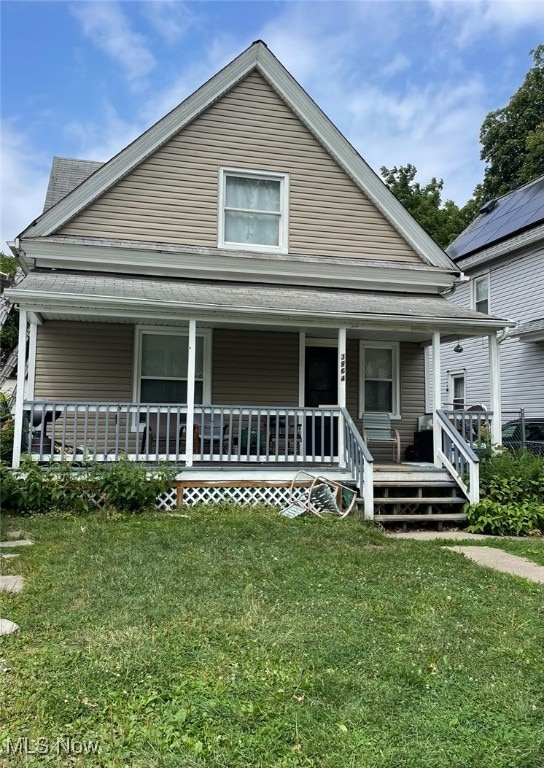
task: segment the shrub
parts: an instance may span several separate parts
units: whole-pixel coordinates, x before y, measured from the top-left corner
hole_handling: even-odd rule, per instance
[[[494,535],[538,535],[544,531],[544,505],[533,502],[524,502],[512,504],[495,502],[490,498],[485,498],[477,504],[467,505],[466,510],[469,523],[468,531],[474,533],[482,533]]]
[[[106,506],[125,512],[136,512],[154,507],[158,495],[166,491],[170,487],[176,471],[167,467],[154,471],[149,477],[146,468],[123,457],[117,462],[98,467],[93,471],[96,485],[104,499]]]
[[[154,507],[157,496],[171,486],[175,471],[167,467],[156,471],[149,476],[146,468],[124,459],[118,462],[105,465],[94,465],[82,472],[66,464],[56,464],[45,470],[27,458],[18,472],[11,471],[4,463],[0,462],[1,501],[3,510],[21,514],[30,514],[67,511],[83,513],[95,507],[95,497],[101,498],[104,506],[126,512],[136,512]]]
[[[465,506],[469,524],[468,531],[500,535],[533,535],[544,531],[544,457],[534,455],[526,451],[514,452],[503,451],[481,457],[480,470],[480,484],[481,500],[478,504]]]

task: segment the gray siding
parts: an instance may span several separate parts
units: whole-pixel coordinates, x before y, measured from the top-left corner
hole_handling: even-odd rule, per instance
[[[128,325],[50,321],[39,327],[36,372],[35,399],[89,402],[128,402],[132,401],[134,326]],[[264,330],[245,330],[215,329],[213,333],[212,360],[212,403],[219,405],[258,405],[274,407],[299,406],[299,335],[295,332],[275,332]],[[403,450],[413,442],[413,433],[417,427],[417,417],[424,413],[424,374],[423,353],[418,344],[402,343],[400,350],[402,419],[394,424],[400,430]],[[359,341],[349,338],[347,348],[347,406],[359,428]],[[392,450],[372,445],[371,449],[378,460],[391,460]]]
[[[490,310],[493,314],[520,322],[526,322],[544,317],[544,244],[537,249],[523,252],[516,256],[498,261],[489,268],[490,280]],[[529,416],[544,415],[544,343],[524,342],[514,338],[508,338],[500,345],[502,406],[503,411],[514,410],[525,407]],[[463,353],[457,354],[452,351],[455,344],[444,345],[442,349],[442,363],[443,402],[448,403],[451,398],[447,391],[448,371],[465,369],[468,405],[482,402],[489,407],[489,374],[487,337],[462,341]],[[470,286],[466,284],[459,287],[451,297],[452,301],[461,306],[469,307],[471,301]],[[471,277],[482,274],[484,269],[471,271]]]
[[[240,404],[270,406],[298,406],[299,392],[299,333],[216,329],[213,333],[212,400],[213,404]]]
[[[289,250],[294,254],[314,254],[416,262],[421,260],[402,237],[303,125],[260,74],[253,72],[120,182],[76,217],[61,230],[62,234],[114,237],[217,247],[218,193],[218,173],[221,165],[290,173]]]
[[[90,402],[130,402],[132,398],[132,381],[134,326],[129,325],[55,321],[49,321],[38,327],[35,390],[35,399],[60,400]]]
[[[403,343],[400,346],[400,391],[402,419],[393,421],[392,425],[398,429],[401,437],[401,460],[407,446],[413,444],[413,435],[417,429],[418,417],[424,414],[424,383],[425,379],[424,362],[424,353],[419,344]],[[362,434],[362,423],[359,417],[359,341],[350,339],[347,346],[347,406]],[[392,455],[392,449],[386,445],[382,446],[372,444],[370,448],[376,459],[391,461]]]

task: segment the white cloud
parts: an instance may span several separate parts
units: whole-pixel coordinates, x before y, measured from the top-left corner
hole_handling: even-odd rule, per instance
[[[410,68],[410,61],[408,57],[401,53],[397,53],[393,59],[381,69],[381,74],[387,77],[391,77]]]
[[[26,136],[11,124],[3,123],[1,134],[1,147],[2,162],[0,172],[0,185],[2,205],[1,218],[0,250],[6,251],[5,243],[15,237],[42,212],[47,188],[51,158],[42,157],[28,141]]]
[[[65,126],[65,133],[70,145],[74,147],[73,153],[78,157],[89,160],[107,161],[141,134],[147,126],[137,119],[131,122],[123,120],[113,106],[105,102],[99,110],[99,119],[94,122],[73,120]]]
[[[84,35],[95,45],[121,66],[128,81],[134,87],[140,86],[147,76],[154,68],[156,63],[153,55],[147,47],[145,37],[132,29],[129,19],[123,12],[120,5],[115,2],[81,2],[76,5],[71,6],[72,15],[80,22]]]
[[[478,41],[487,33],[497,33],[503,37],[507,37],[524,28],[530,28],[540,24],[544,24],[544,3],[540,0],[427,0],[438,17],[447,18],[450,22],[454,22],[458,28],[454,38],[457,44],[462,47]]]
[[[143,2],[141,6],[142,13],[146,19],[167,44],[171,45],[182,39],[195,21],[195,13],[189,8],[187,4],[178,0],[152,0],[149,2]]]
[[[376,3],[327,5],[312,4],[310,17],[306,3],[292,3],[283,15],[267,25],[262,34],[272,50],[310,93],[377,173],[382,165],[389,167],[411,163],[417,167],[419,180],[425,184],[433,175],[445,181],[444,196],[462,204],[470,197],[483,172],[479,156],[479,128],[487,112],[484,85],[479,77],[449,66],[449,61],[439,47],[429,53],[430,68],[425,72],[403,37],[403,32],[422,21],[413,14],[421,12],[421,4]],[[400,83],[394,76],[410,70],[409,83]],[[415,27],[423,40],[429,31],[422,27]],[[441,77],[435,77],[439,60]],[[340,20],[334,18],[336,9]]]

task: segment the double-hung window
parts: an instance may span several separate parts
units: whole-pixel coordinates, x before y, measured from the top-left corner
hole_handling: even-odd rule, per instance
[[[397,343],[367,342],[362,341],[360,345],[360,407],[361,413],[370,412],[386,412],[393,418],[400,418],[399,344]]]
[[[462,410],[465,408],[466,400],[466,378],[464,372],[449,372],[449,388],[451,397],[450,398],[451,405],[454,410]]]
[[[218,239],[220,247],[234,247],[244,250],[264,250],[274,252],[287,252],[288,214],[288,178],[286,174],[229,169],[223,168],[220,173],[219,218],[219,235]]]
[[[474,296],[474,308],[476,311],[488,314],[490,310],[490,292],[489,275],[485,274],[477,277],[474,280],[473,286]]]
[[[168,403],[185,404],[187,400],[188,356],[188,333],[179,330],[167,329],[159,330],[138,328],[137,333],[137,348],[135,398],[138,403]],[[207,335],[197,333],[196,344],[195,389],[195,403],[202,403],[209,399],[209,367],[207,363],[208,352]]]

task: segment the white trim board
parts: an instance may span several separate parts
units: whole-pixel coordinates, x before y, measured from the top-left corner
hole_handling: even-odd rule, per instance
[[[397,200],[393,194],[291,75],[261,41],[256,41],[184,101],[109,161],[99,168],[85,181],[39,217],[21,233],[20,237],[39,237],[51,234],[60,228],[152,154],[254,69],[263,76],[330,154],[414,249],[426,263],[457,272],[458,268]]]
[[[435,294],[442,290],[451,288],[454,282],[452,274],[426,265],[415,265],[403,262],[368,262],[363,259],[343,259],[339,257],[314,257],[244,252],[234,248],[229,254],[216,249],[185,249],[183,245],[175,248],[134,244],[134,248],[89,242],[85,244],[50,239],[25,241],[25,258],[34,260],[36,267],[66,270],[111,272],[117,274],[134,274],[164,276],[181,276],[204,279],[242,280],[248,282],[262,282],[267,279],[274,283],[391,290],[395,287],[404,292],[426,292]]]

